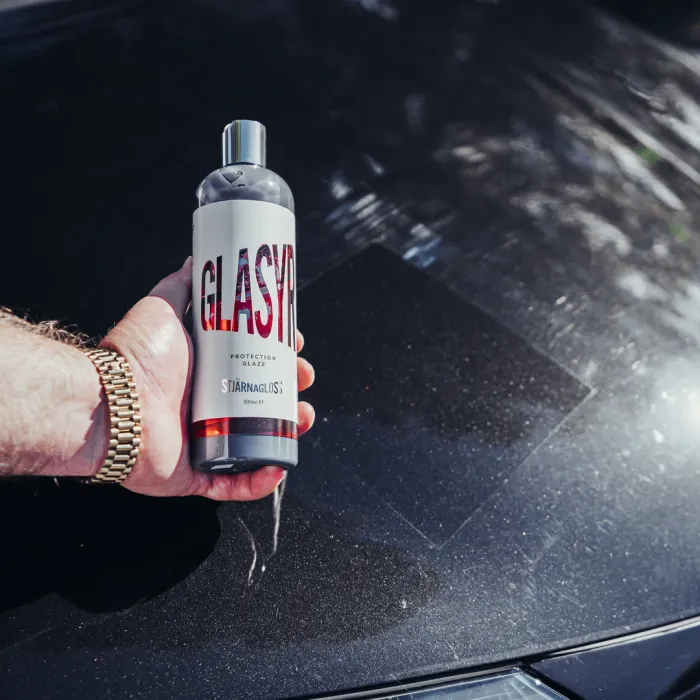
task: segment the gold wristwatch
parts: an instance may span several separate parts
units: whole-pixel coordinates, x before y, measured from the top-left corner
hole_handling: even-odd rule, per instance
[[[124,481],[133,469],[141,443],[141,422],[139,398],[136,392],[130,367],[124,357],[109,349],[85,349],[84,352],[97,368],[108,401],[110,438],[108,451],[102,468],[88,481],[93,484],[118,484]]]

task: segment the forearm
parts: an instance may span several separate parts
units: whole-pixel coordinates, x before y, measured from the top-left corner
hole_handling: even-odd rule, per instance
[[[90,476],[99,469],[107,451],[108,435],[106,402],[97,372],[89,359],[77,348],[33,331],[0,310],[0,475],[25,474],[60,476]]]

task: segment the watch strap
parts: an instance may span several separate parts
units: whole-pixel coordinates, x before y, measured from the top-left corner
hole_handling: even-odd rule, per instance
[[[141,444],[141,420],[139,398],[136,392],[131,369],[125,358],[114,351],[104,348],[83,350],[96,367],[108,401],[109,417],[109,446],[105,460],[101,468],[89,481],[94,484],[118,484],[124,481],[133,469]]]

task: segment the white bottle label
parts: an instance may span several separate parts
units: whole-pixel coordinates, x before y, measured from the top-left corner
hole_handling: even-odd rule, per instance
[[[193,234],[193,318],[196,357],[192,416],[194,437],[242,433],[295,437],[297,418],[296,329],[296,274],[295,217],[288,209],[272,203],[236,200],[208,204],[195,211]]]

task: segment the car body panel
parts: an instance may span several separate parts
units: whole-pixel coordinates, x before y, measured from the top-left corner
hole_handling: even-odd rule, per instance
[[[6,258],[0,297],[10,308],[77,324],[87,333],[100,334],[188,254],[196,182],[218,164],[218,133],[228,119],[256,117],[268,125],[270,165],[288,180],[296,196],[299,228],[299,322],[319,378],[308,398],[318,406],[317,429],[300,443],[300,467],[290,474],[275,556],[271,503],[219,505],[198,500],[157,500],[48,480],[0,484],[4,568],[0,679],[3,697],[93,697],[109,689],[110,696],[280,698],[325,694],[510,662],[665,624],[700,614],[697,529],[700,375],[697,101],[698,60],[602,13],[567,3],[421,3],[289,2],[173,3],[169,11],[144,3],[81,3],[74,1],[7,13],[2,47],[6,216],[20,253]]]

